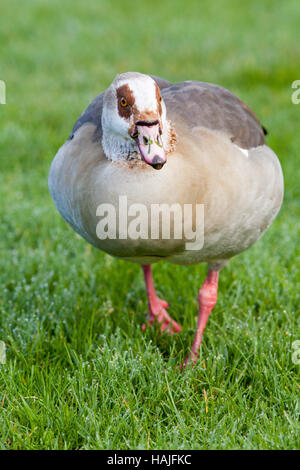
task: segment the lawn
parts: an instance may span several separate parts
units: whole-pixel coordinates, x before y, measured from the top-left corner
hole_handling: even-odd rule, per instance
[[[299,1],[259,0],[249,2],[233,1],[128,1],[30,0],[22,3],[15,0],[2,0],[0,22],[0,79],[6,82],[6,105],[0,105],[0,339],[6,343],[6,363],[0,366],[0,449],[299,449],[299,365],[292,362],[293,342],[299,340],[300,230],[299,131],[300,105],[291,104],[292,82],[300,78]],[[53,156],[66,139],[76,119],[94,97],[109,85],[116,74],[125,71],[136,71],[155,74],[175,82],[190,79],[213,82],[230,89],[251,106],[269,132],[267,142],[280,157],[285,177],[285,200],[279,215],[267,234],[251,249],[235,258],[221,271],[218,304],[209,320],[198,365],[181,373],[177,367],[191,347],[197,316],[197,293],[205,276],[206,266],[181,267],[161,262],[153,267],[159,294],[169,302],[171,314],[184,328],[176,338],[160,336],[155,329],[140,331],[148,306],[141,271],[138,265],[123,262],[97,251],[76,235],[62,219],[53,204],[48,191],[47,176]]]

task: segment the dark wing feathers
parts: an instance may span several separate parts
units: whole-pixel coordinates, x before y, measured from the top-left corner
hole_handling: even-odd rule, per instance
[[[76,121],[69,137],[68,140],[72,139],[75,133],[83,124],[88,123],[93,123],[96,127],[94,135],[97,141],[102,139],[102,130],[101,121],[103,102],[103,97],[104,93],[101,93],[90,103],[86,109]]]
[[[220,86],[204,82],[188,81],[173,85],[162,91],[163,97],[167,105],[167,111],[172,110],[172,119],[176,126],[176,116],[180,117],[190,128],[203,127],[224,132],[234,143],[243,148],[247,149],[264,144],[264,131],[262,126],[252,110],[243,102],[229,91]]]

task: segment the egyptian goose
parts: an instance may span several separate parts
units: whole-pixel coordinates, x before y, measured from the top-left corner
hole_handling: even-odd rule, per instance
[[[196,362],[201,341],[208,318],[216,303],[219,272],[231,257],[247,249],[258,240],[271,224],[280,209],[283,196],[283,178],[280,164],[276,155],[265,143],[265,130],[249,107],[229,91],[217,85],[189,80],[175,85],[158,77],[130,72],[118,75],[108,89],[95,98],[78,119],[68,139],[59,150],[52,163],[49,175],[49,186],[53,201],[64,219],[88,242],[112,256],[141,264],[144,272],[150,314],[144,328],[155,320],[160,324],[161,329],[171,333],[178,332],[182,329],[167,313],[168,304],[157,296],[152,278],[151,265],[160,260],[183,265],[208,262],[208,275],[198,294],[199,314],[196,332],[191,351],[184,364]],[[163,205],[171,209],[169,215],[169,231],[162,233],[163,218],[152,217],[152,209],[159,207],[158,216]],[[143,219],[143,230],[138,231],[142,215],[131,232],[127,228],[137,214],[137,207],[147,212],[147,220]],[[201,234],[202,243],[191,245],[191,235]],[[203,207],[203,215],[195,221],[196,207]],[[192,207],[191,211],[184,212],[185,205]],[[112,217],[99,226],[108,214]]]

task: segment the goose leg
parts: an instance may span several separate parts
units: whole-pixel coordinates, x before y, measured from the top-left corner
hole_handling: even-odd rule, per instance
[[[145,281],[147,292],[148,298],[148,302],[150,317],[147,322],[147,325],[151,326],[150,325],[154,322],[155,318],[160,325],[161,331],[165,331],[171,334],[181,331],[181,326],[176,322],[172,319],[166,310],[168,307],[168,303],[157,296],[154,285],[152,274],[151,265],[143,265],[142,267],[144,274]],[[142,326],[142,329],[145,331],[146,325],[145,322]]]
[[[218,283],[219,271],[209,270],[205,281],[200,290],[198,295],[199,307],[199,314],[198,318],[197,327],[194,340],[191,351],[188,357],[184,363],[184,367],[189,363],[195,364],[199,356],[198,352],[199,350],[205,328],[208,318],[217,301],[217,297]]]

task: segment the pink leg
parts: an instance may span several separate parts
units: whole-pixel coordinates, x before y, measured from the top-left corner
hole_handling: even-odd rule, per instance
[[[184,367],[190,362],[195,364],[199,356],[198,352],[199,350],[205,328],[208,318],[212,310],[215,305],[217,300],[217,296],[218,282],[219,272],[217,271],[209,270],[208,274],[204,283],[199,292],[198,298],[199,304],[199,314],[198,318],[197,327],[194,340],[191,351],[188,357],[184,363]]]
[[[166,301],[162,300],[157,296],[154,285],[152,274],[151,265],[143,265],[142,267],[143,269],[147,292],[148,298],[148,302],[150,317],[146,324],[150,326],[154,322],[155,318],[161,326],[161,331],[166,331],[171,334],[181,331],[181,326],[173,320],[167,312],[168,304]],[[145,331],[146,325],[145,322],[142,326],[142,329]]]

